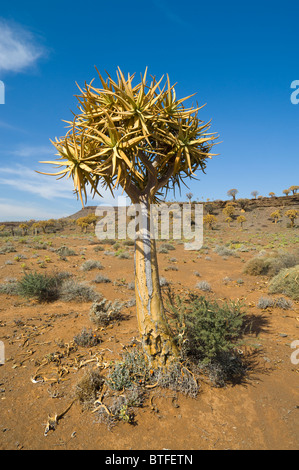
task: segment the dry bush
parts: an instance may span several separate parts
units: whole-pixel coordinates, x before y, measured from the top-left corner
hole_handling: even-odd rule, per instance
[[[295,266],[299,261],[299,253],[295,253],[295,254],[283,252],[278,254],[267,257],[256,257],[248,261],[244,269],[244,273],[252,275],[266,275],[272,277],[279,273],[279,271],[285,268],[289,268]]]
[[[75,395],[83,407],[89,409],[93,407],[98,393],[101,389],[104,383],[104,379],[98,371],[91,370],[87,372],[77,384],[75,390]]]
[[[113,303],[104,298],[99,301],[93,303],[89,315],[90,320],[94,323],[99,326],[106,326],[115,321],[119,321],[124,319],[124,315],[120,312],[124,305],[117,300]]]
[[[269,285],[269,293],[279,293],[284,294],[291,298],[295,300],[299,300],[299,265],[286,269],[281,270],[271,281]]]

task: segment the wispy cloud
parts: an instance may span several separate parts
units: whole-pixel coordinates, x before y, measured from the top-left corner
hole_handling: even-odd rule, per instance
[[[0,72],[20,72],[35,65],[38,59],[40,59],[45,53],[45,49],[40,45],[38,43],[32,33],[27,30],[23,27],[17,24],[5,21],[6,20],[0,18]]]
[[[167,2],[163,2],[159,0],[152,0],[156,8],[160,10],[160,11],[166,19],[170,22],[175,23],[180,26],[187,26],[187,25],[186,21],[182,18],[181,13],[180,11],[180,14],[175,12],[175,8],[173,3],[167,4]]]
[[[42,157],[46,156],[53,157],[56,151],[53,147],[43,145],[39,146],[27,145],[21,145],[13,151],[12,149],[9,153],[14,156],[21,157]]]
[[[64,199],[74,199],[73,190],[73,183],[69,180],[62,180],[58,181],[53,177],[48,177],[44,175],[37,174],[34,170],[22,165],[18,165],[12,168],[9,167],[1,169],[0,185],[9,186],[16,190],[18,193],[22,192],[29,193],[47,200]]]

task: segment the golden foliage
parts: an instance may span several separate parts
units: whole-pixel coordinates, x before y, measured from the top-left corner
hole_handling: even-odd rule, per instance
[[[206,167],[206,160],[213,156],[210,152],[216,137],[208,132],[211,122],[205,123],[198,118],[199,107],[185,108],[183,103],[189,98],[177,99],[175,91],[167,75],[166,83],[162,86],[163,76],[159,81],[153,76],[149,85],[146,70],[139,84],[133,86],[134,74],[126,79],[118,67],[116,82],[109,75],[106,80],[98,73],[102,88],[96,88],[92,82],[80,90],[81,94],[77,96],[79,113],[75,114],[72,122],[68,122],[69,128],[65,136],[52,142],[58,153],[60,159],[43,163],[59,165],[58,173],[41,173],[56,175],[59,179],[66,176],[73,179],[75,191],[84,206],[83,198],[87,199],[87,185],[93,194],[100,194],[99,185],[112,191],[121,186],[134,203],[145,195],[155,202],[162,188],[170,189],[181,183],[186,177],[194,177],[195,170],[199,169],[204,172]]]

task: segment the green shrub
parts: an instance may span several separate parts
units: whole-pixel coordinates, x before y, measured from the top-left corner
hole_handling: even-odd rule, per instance
[[[244,316],[241,312],[241,307],[239,303],[224,303],[221,305],[214,301],[208,301],[202,296],[192,294],[188,302],[183,302],[179,297],[177,300],[178,304],[174,310],[181,325],[184,325],[183,340],[183,348],[187,354],[197,358],[203,363],[207,362],[225,352],[231,351],[236,347],[235,343],[241,333],[244,322]]]
[[[35,273],[26,273],[23,278],[19,281],[17,290],[19,295],[26,298],[39,300],[37,301],[42,302],[48,302],[53,301],[57,299],[59,295],[59,287],[57,278],[55,275],[51,276],[44,274]]]
[[[178,296],[175,302],[173,298],[170,305],[176,320],[176,340],[181,351],[182,358],[189,359],[199,367],[206,371],[213,382],[218,386],[222,386],[229,381],[239,381],[245,373],[246,368],[238,354],[237,349],[237,343],[243,332],[245,322],[244,315],[241,311],[241,304],[232,302],[219,304],[214,301],[208,301],[203,296],[199,297],[191,293],[189,298],[183,300]]]
[[[144,355],[136,349],[131,350],[123,354],[123,360],[116,362],[113,367],[110,371],[107,378],[107,383],[112,390],[116,390],[120,391],[124,389],[132,389],[137,382],[138,384],[140,380],[144,382],[150,379],[150,375],[146,361]]]
[[[269,287],[269,293],[279,293],[284,294],[291,298],[295,300],[299,300],[299,264],[291,268],[281,270],[270,282]]]

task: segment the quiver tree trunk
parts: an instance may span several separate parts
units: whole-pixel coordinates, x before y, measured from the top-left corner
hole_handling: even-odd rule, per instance
[[[150,231],[150,204],[146,201],[141,201],[140,205],[139,224],[139,229],[136,234],[135,247],[135,284],[136,298],[137,316],[139,331],[141,335],[142,343],[145,354],[150,364],[153,368],[158,367],[165,367],[175,359],[178,355],[178,350],[175,343],[165,315],[161,293],[159,278],[155,240]]]

